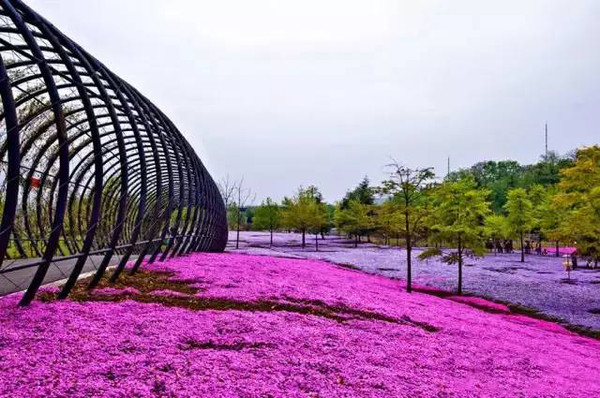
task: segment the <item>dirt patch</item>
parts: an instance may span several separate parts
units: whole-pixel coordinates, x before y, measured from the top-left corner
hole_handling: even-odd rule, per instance
[[[577,280],[573,279],[569,279],[563,278],[565,279],[561,279],[560,282],[562,284],[568,284],[575,285],[577,284]]]
[[[418,327],[428,332],[435,332],[439,330],[436,327],[426,323],[415,321],[407,316],[404,316],[399,319],[369,311],[354,309],[344,305],[337,305],[335,306],[329,305],[320,300],[313,300],[297,299],[285,296],[285,300],[295,303],[299,303],[318,308],[324,309],[331,312],[349,316],[353,319],[371,319],[386,322],[403,324]]]
[[[179,349],[185,351],[200,349],[205,350],[235,351],[240,351],[250,349],[270,348],[274,346],[270,343],[258,342],[238,342],[230,344],[216,343],[212,341],[202,342],[191,339],[188,339],[183,343],[178,346]]]
[[[521,268],[519,267],[505,267],[499,268],[487,267],[483,267],[483,269],[494,272],[506,274],[516,274],[516,272]]]
[[[427,286],[413,286],[412,289],[415,292],[431,295],[442,298],[446,298],[455,295],[455,293],[449,291]]]
[[[198,311],[214,310],[219,311],[227,311],[231,310],[255,312],[286,312],[317,316],[340,322],[344,322],[358,319],[367,319],[418,327],[428,332],[434,332],[438,329],[431,325],[414,321],[407,317],[395,318],[373,312],[355,309],[342,305],[333,306],[319,300],[299,300],[286,297],[281,301],[277,298],[247,302],[224,298],[210,298],[192,296],[200,290],[193,287],[185,282],[174,279],[175,274],[170,272],[153,272],[142,270],[134,275],[122,275],[118,282],[113,284],[109,283],[110,273],[98,284],[98,289],[109,288],[121,289],[132,288],[139,290],[139,294],[110,294],[96,295],[87,288],[91,278],[87,278],[78,282],[69,296],[70,300],[82,302],[93,301],[119,302],[127,300],[132,300],[143,303],[159,304],[169,307],[175,307]],[[41,301],[46,302],[57,300],[58,293],[43,292],[38,296]],[[151,294],[155,291],[167,290],[186,294],[183,296],[164,296]]]
[[[363,270],[362,269],[351,264],[347,263],[334,262],[326,259],[319,259],[318,261],[324,262],[343,268],[351,270],[363,272]],[[313,261],[314,260],[308,259],[305,260]]]

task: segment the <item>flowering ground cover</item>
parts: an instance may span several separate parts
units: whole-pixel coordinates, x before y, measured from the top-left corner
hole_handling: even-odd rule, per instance
[[[198,397],[323,397],[354,396],[377,397],[464,397],[475,396],[502,397],[526,396],[587,397],[600,395],[600,341],[576,335],[555,324],[503,311],[481,299],[456,302],[452,298],[420,293],[405,294],[402,282],[339,267],[320,261],[234,254],[198,254],[145,267],[136,277],[125,276],[117,285],[100,284],[101,295],[88,293],[83,282],[76,287],[72,300],[56,301],[56,289],[46,289],[30,308],[17,308],[17,295],[0,300],[0,396],[18,397]]]
[[[527,255],[525,263],[520,263],[520,254],[508,254],[488,255],[478,260],[469,260],[464,270],[464,291],[470,294],[539,311],[541,314],[561,320],[567,323],[600,332],[600,270],[580,268],[572,273],[569,282],[562,263],[563,259],[550,256]],[[273,248],[269,248],[268,233],[258,232],[243,232],[240,248],[237,252],[255,254],[274,255],[299,258],[312,258],[355,267],[367,272],[404,280],[406,273],[406,254],[403,249],[384,247],[363,243],[357,249],[353,247],[353,243],[335,236],[328,236],[319,243],[319,252],[315,252],[314,242],[308,240],[309,245],[305,250],[301,250],[299,234],[276,233]],[[421,251],[417,249],[414,253],[413,279],[416,283],[449,291],[456,290],[457,266],[449,266],[436,259],[422,261],[417,258]],[[233,252],[237,251],[229,248]]]

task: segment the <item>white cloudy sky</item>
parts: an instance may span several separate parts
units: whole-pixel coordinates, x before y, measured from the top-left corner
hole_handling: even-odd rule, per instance
[[[454,167],[467,166],[479,160],[512,158],[521,162],[534,162],[544,150],[543,127],[546,120],[550,127],[550,149],[565,152],[573,147],[600,143],[600,0],[388,0],[211,0],[29,0],[29,4],[156,103],[183,131],[215,178],[243,176],[261,199],[269,195],[278,199],[293,192],[299,185],[317,184],[328,200],[336,200],[365,175],[378,182],[390,157],[412,166],[434,166],[439,174],[444,174],[448,155]]]

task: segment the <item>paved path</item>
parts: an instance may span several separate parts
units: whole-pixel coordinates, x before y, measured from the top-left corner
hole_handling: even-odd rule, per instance
[[[32,279],[37,269],[37,266],[29,268],[22,269],[2,274],[0,274],[0,296],[20,291],[25,290]],[[76,262],[76,259],[70,259],[51,264],[43,283],[47,284],[62,280],[67,279]],[[88,257],[84,267],[82,274],[95,271],[102,261],[103,256],[98,255]],[[30,263],[38,262],[40,259],[28,259],[26,260],[18,260],[14,261],[9,265],[8,259],[2,268],[7,271],[11,268],[21,266]],[[115,266],[120,262],[120,257],[114,256],[111,260],[110,266]],[[135,256],[130,259],[135,261]]]

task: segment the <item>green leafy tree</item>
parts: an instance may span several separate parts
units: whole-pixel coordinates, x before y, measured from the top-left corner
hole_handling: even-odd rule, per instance
[[[297,194],[292,198],[288,198],[284,199],[284,207],[282,211],[282,219],[283,223],[287,228],[299,231],[302,235],[302,248],[306,247],[306,233],[311,232],[318,226],[323,227],[326,223],[326,213],[322,200],[322,196],[314,185],[307,188],[300,188]]]
[[[383,181],[381,187],[377,190],[381,193],[389,196],[392,203],[393,215],[389,220],[393,223],[399,234],[404,238],[406,251],[407,265],[407,291],[412,292],[412,248],[424,226],[424,220],[427,213],[426,206],[427,201],[425,193],[428,182],[435,176],[431,168],[411,169],[395,162],[389,165],[391,171],[387,180]]]
[[[600,146],[593,146],[577,150],[575,162],[571,167],[562,170],[561,180],[558,186],[559,190],[553,201],[553,207],[562,217],[558,230],[562,236],[568,237],[574,241],[580,254],[587,257],[597,263],[600,259]]]
[[[494,212],[497,213],[502,212],[503,207],[506,202],[507,191],[515,187],[519,186],[522,172],[522,167],[518,162],[510,160],[504,161],[487,161],[477,163],[470,168],[457,171],[450,174],[447,179],[451,181],[457,181],[469,176],[473,178],[477,187],[490,190],[491,205]]]
[[[553,186],[546,187],[540,184],[535,184],[528,188],[528,197],[532,205],[532,215],[533,219],[531,232],[537,235],[538,239],[538,243],[541,243],[545,236],[544,233],[543,226],[550,198],[550,190]]]
[[[555,256],[560,257],[559,247],[560,249],[560,242],[566,242],[575,239],[573,232],[563,228],[565,218],[567,213],[565,209],[560,206],[557,206],[557,194],[555,193],[548,197],[548,202],[544,205],[539,216],[539,220],[541,231],[546,239],[550,240],[555,242]]]
[[[486,232],[487,236],[491,239],[494,244],[494,252],[495,250],[497,241],[505,239],[509,236],[507,221],[505,216],[501,215],[490,214],[486,218],[485,222]]]
[[[392,200],[387,200],[378,207],[375,213],[376,215],[376,224],[379,232],[383,235],[385,244],[390,245],[393,238],[399,239],[401,231],[402,220],[400,219],[397,204]]]
[[[541,213],[545,210],[545,208],[549,201],[550,195],[550,188],[543,186],[539,184],[534,184],[527,191],[529,199],[532,205],[535,227],[539,227],[539,224],[542,217]]]
[[[521,250],[521,262],[525,262],[524,234],[529,233],[534,225],[533,209],[533,205],[525,189],[521,188],[516,188],[508,192],[507,202],[505,205],[505,209],[507,213],[507,224],[511,232],[519,237]]]
[[[559,257],[559,242],[569,240],[568,236],[564,234],[565,231],[560,231],[560,226],[561,222],[564,218],[564,212],[557,209],[552,206],[553,199],[558,189],[555,185],[546,187],[540,184],[536,184],[529,188],[528,196],[532,204],[533,214],[532,232],[533,231],[539,234],[539,240],[550,240],[554,241],[556,246],[555,255]]]
[[[360,184],[354,189],[352,191],[348,191],[340,204],[341,209],[347,209],[349,205],[350,201],[357,201],[364,205],[374,205],[374,194],[373,190],[370,186],[370,183],[368,177],[364,177]]]
[[[450,243],[456,250],[448,253],[437,247],[425,251],[418,257],[425,259],[439,255],[444,263],[458,265],[458,294],[462,294],[463,268],[465,257],[477,258],[483,256],[485,252],[485,239],[486,235],[485,222],[490,213],[490,205],[487,199],[489,191],[477,188],[473,178],[467,177],[454,182],[445,182],[434,190],[433,195],[434,206],[431,215],[428,219],[433,240],[442,243]]]
[[[270,198],[267,198],[261,205],[254,210],[253,226],[259,230],[268,230],[270,233],[270,247],[273,243],[273,232],[281,226],[281,213],[279,205]]]
[[[535,185],[546,187],[555,185],[559,182],[561,170],[571,166],[573,161],[571,156],[560,156],[553,152],[549,152],[547,156],[543,156],[539,162],[531,165],[521,165],[517,162],[512,160],[479,162],[469,168],[451,172],[447,179],[453,181],[469,176],[474,178],[478,188],[490,189],[490,194],[492,209],[495,213],[503,213],[509,190],[520,187],[528,189]]]
[[[336,227],[341,231],[349,235],[354,237],[355,247],[358,247],[359,237],[366,234],[375,229],[376,223],[375,225],[374,215],[372,210],[372,206],[362,203],[357,199],[352,199],[346,204],[346,208],[342,208],[342,204],[336,209],[335,218]]]
[[[309,230],[315,235],[315,250],[318,251],[319,249],[319,241],[318,243],[319,236],[328,226],[330,222],[329,219],[329,213],[326,204],[319,202],[315,201],[311,207],[309,226]]]
[[[335,218],[336,206],[328,203],[327,203],[323,206],[325,206],[326,214],[326,223],[322,229],[321,231],[321,235],[324,240],[325,238],[325,233],[329,233],[331,230],[335,225]]]
[[[243,212],[238,208],[236,201],[229,204],[227,211],[228,227],[230,231],[236,231],[238,227],[238,221],[241,227],[245,226],[245,218],[241,216]]]
[[[520,178],[520,187],[530,188],[534,185],[539,185],[545,187],[556,185],[560,181],[561,171],[563,169],[569,167],[573,164],[573,159],[569,156],[561,156],[555,152],[550,151],[547,155],[542,156],[539,162],[531,165],[522,166],[522,170]]]

